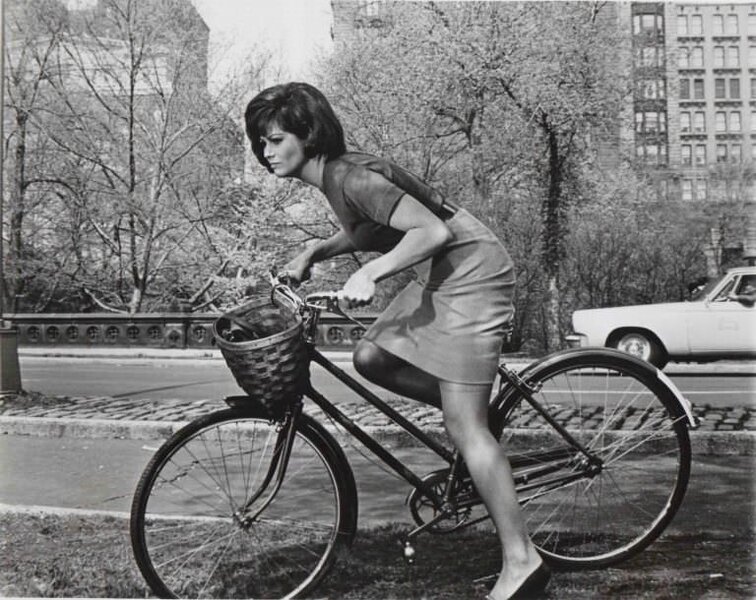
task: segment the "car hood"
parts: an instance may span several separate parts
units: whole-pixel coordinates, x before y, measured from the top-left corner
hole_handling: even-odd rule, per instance
[[[606,314],[610,311],[614,314],[628,315],[641,314],[646,315],[668,313],[673,312],[678,313],[690,310],[694,310],[700,306],[701,302],[673,302],[671,303],[664,303],[637,305],[616,307],[609,307],[577,310],[573,313],[588,316]]]

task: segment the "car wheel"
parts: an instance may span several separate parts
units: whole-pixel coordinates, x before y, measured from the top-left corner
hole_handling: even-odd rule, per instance
[[[664,351],[656,341],[646,334],[639,332],[629,332],[617,337],[613,346],[617,349],[642,359],[661,369],[665,366],[668,360]]]

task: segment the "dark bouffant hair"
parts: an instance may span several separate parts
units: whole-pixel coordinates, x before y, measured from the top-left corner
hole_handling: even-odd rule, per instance
[[[314,86],[304,83],[292,82],[274,86],[263,90],[248,103],[245,113],[246,133],[251,142],[253,151],[259,162],[271,172],[273,172],[264,156],[264,149],[260,138],[265,135],[271,125],[276,124],[285,131],[294,134],[305,142],[305,155],[309,158],[323,155],[329,160],[346,152],[343,129],[331,106],[323,94]]]

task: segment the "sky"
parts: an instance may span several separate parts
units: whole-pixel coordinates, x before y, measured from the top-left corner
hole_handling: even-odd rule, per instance
[[[191,0],[210,29],[210,85],[235,69],[257,44],[272,52],[276,65],[285,69],[286,75],[292,79],[307,79],[311,58],[319,52],[328,51],[331,45],[330,33],[331,19],[330,0]]]

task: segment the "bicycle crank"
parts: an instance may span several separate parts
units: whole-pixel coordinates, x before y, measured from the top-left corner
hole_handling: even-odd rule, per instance
[[[407,500],[414,522],[419,526],[427,526],[422,529],[434,534],[444,534],[453,532],[465,525],[472,512],[470,508],[460,509],[456,507],[446,505],[439,510],[434,501],[430,498],[420,489],[414,488],[408,496]],[[421,479],[439,496],[442,496],[446,488],[448,476],[448,469],[442,469],[430,473]],[[452,498],[456,499],[463,493],[470,493],[472,487],[469,481],[457,481],[455,485]]]

